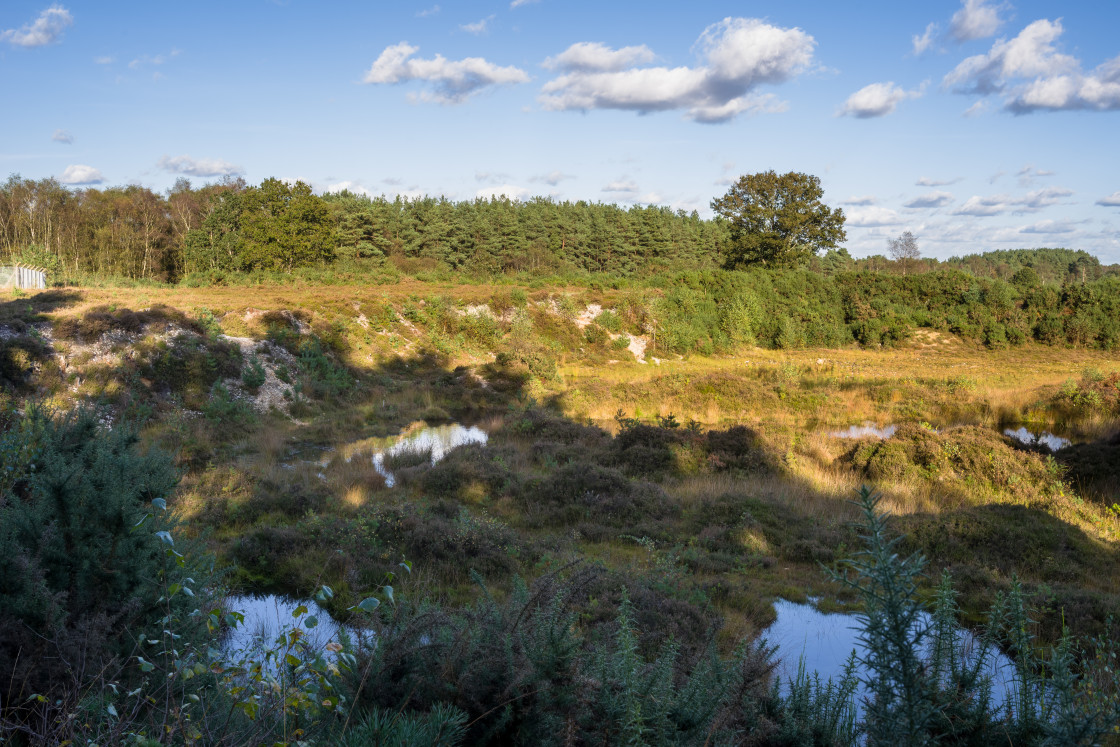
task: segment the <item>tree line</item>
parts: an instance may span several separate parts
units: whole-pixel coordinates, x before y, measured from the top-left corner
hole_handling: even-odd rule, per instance
[[[0,188],[0,249],[10,257],[30,259],[68,277],[88,274],[176,282],[191,274],[212,272],[283,271],[352,259],[375,263],[391,258],[411,258],[477,275],[521,272],[634,274],[638,272],[717,266],[728,232],[722,221],[702,220],[697,213],[652,206],[624,206],[534,198],[524,203],[503,197],[455,202],[442,197],[370,197],[349,192],[316,196],[305,182],[287,183],[270,177],[254,187],[237,178],[195,188],[184,178],[163,195],[139,185],[70,191],[53,179],[31,180],[12,175]]]
[[[593,275],[633,278],[715,269],[801,267],[826,275],[856,271],[918,274],[938,269],[960,269],[978,277],[1010,281],[1017,271],[1034,272],[1042,283],[1087,282],[1118,272],[1085,252],[1062,249],[1000,251],[939,261],[920,257],[916,237],[908,236],[907,251],[892,260],[879,255],[857,260],[838,244],[844,240],[843,213],[824,205],[818,179],[809,175],[765,173],[745,176],[712,204],[715,218],[666,207],[561,201],[538,197],[523,202],[503,197],[457,201],[441,197],[374,197],[347,192],[316,195],[308,184],[268,178],[256,186],[234,177],[196,187],[183,178],[163,194],[138,185],[70,190],[53,179],[32,180],[13,175],[0,186],[0,258],[46,267],[55,281],[98,277],[181,283],[187,277],[205,285],[239,273],[266,272],[285,274],[304,268],[349,266],[361,271],[385,267],[405,270],[440,269],[476,278],[523,274],[570,279]]]

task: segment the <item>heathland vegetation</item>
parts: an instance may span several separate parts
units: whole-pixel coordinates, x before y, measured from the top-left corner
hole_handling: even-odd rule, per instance
[[[1074,744],[1104,741],[1120,720],[1116,643],[1120,610],[1120,271],[1083,252],[1055,248],[981,254],[937,262],[902,244],[897,258],[854,259],[841,249],[843,215],[820,204],[818,230],[789,219],[750,223],[750,200],[776,192],[820,203],[813,177],[769,174],[739,181],[714,220],[657,208],[548,201],[397,199],[315,194],[304,184],[229,182],[156,194],[139,187],[74,192],[13,176],[0,190],[0,248],[15,260],[47,267],[56,287],[0,299],[0,739],[17,744],[584,744],[988,744]],[[779,598],[864,614],[862,660],[837,682],[775,675],[776,653],[761,638]],[[298,601],[283,630],[245,654],[222,644],[241,616],[229,591],[287,594]],[[1015,660],[1011,696],[994,696],[980,653],[958,650],[960,624]],[[451,450],[393,448],[399,433],[419,440],[452,423],[474,426],[485,437]],[[1058,451],[1004,434],[1020,427],[1073,441]],[[327,613],[354,626],[326,647],[313,643]]]

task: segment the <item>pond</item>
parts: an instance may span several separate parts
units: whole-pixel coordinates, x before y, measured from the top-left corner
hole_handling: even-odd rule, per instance
[[[876,437],[882,439],[890,438],[897,430],[897,425],[888,425],[881,428],[874,424],[868,423],[859,426],[853,425],[848,428],[843,430],[830,432],[829,435],[836,438],[849,439],[857,439],[871,437]]]
[[[359,629],[339,623],[313,600],[297,599],[274,594],[264,595],[233,595],[226,598],[226,608],[244,614],[243,624],[229,630],[222,640],[222,650],[231,654],[251,654],[263,648],[276,647],[276,638],[282,631],[291,629],[297,625],[305,632],[305,640],[313,650],[325,653],[327,644],[338,639],[340,632],[344,630],[355,640],[359,637]],[[292,614],[300,605],[307,606],[308,613],[297,618]],[[306,621],[313,616],[319,624],[309,628]]]
[[[1063,437],[1057,436],[1047,431],[1044,431],[1038,434],[1033,433],[1025,427],[1021,427],[1017,429],[1005,429],[1002,433],[1026,445],[1043,445],[1051,451],[1056,451],[1071,445],[1071,440]]]
[[[378,473],[384,476],[387,487],[393,487],[396,481],[395,477],[385,466],[386,457],[430,454],[430,460],[432,465],[443,459],[450,451],[460,446],[487,443],[488,434],[476,426],[466,427],[457,423],[432,427],[428,426],[412,431],[393,439],[393,443],[378,451],[372,455],[373,464]]]
[[[769,644],[779,646],[777,656],[779,661],[776,673],[784,692],[788,692],[789,681],[796,678],[800,658],[804,656],[806,671],[819,673],[822,683],[828,679],[839,680],[853,650],[862,657],[867,651],[858,639],[861,622],[860,615],[821,612],[810,604],[800,604],[780,599],[774,603],[777,619],[763,634]],[[1004,702],[1014,691],[1015,666],[1003,653],[995,652],[995,656],[989,656],[987,673],[992,679],[993,701],[998,704]],[[981,643],[974,634],[964,629],[959,630],[958,646],[970,657],[979,654]],[[929,625],[933,617],[924,613],[921,624]],[[864,692],[862,688],[857,691],[857,699]],[[864,673],[857,670],[857,677]]]
[[[485,444],[488,440],[488,433],[479,427],[453,423],[437,426],[415,425],[395,436],[366,438],[338,447],[325,448],[312,446],[297,447],[289,450],[289,456],[301,457],[305,454],[311,453],[315,458],[302,458],[280,465],[286,469],[296,469],[297,465],[309,465],[319,467],[318,478],[327,480],[324,470],[328,469],[336,451],[347,464],[353,459],[369,457],[376,471],[383,476],[387,487],[394,487],[397,479],[385,464],[387,458],[411,455],[421,456],[430,455],[430,462],[433,466],[455,448],[471,444]]]
[[[1051,451],[1055,451],[1070,446],[1072,442],[1069,438],[1058,436],[1048,431],[1035,433],[1023,426],[1016,429],[1008,428],[1003,430],[1003,434],[1025,445],[1042,445]],[[885,439],[891,438],[897,430],[897,425],[893,424],[886,425],[881,427],[873,423],[865,423],[861,425],[853,425],[844,430],[830,431],[828,435],[835,438],[848,439],[874,438]]]

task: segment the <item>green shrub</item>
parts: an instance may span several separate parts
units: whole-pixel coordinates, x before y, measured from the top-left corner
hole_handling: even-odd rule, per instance
[[[52,696],[66,699],[94,679],[119,670],[125,657],[135,654],[135,638],[164,615],[197,602],[180,596],[168,603],[163,597],[167,583],[192,584],[202,593],[207,577],[195,560],[181,566],[168,557],[174,524],[161,509],[178,481],[169,456],[154,450],[140,453],[135,429],[123,423],[106,432],[88,410],[53,419],[33,408],[24,416],[7,415],[14,440],[6,439],[0,447],[0,473],[6,476],[0,500],[0,675],[16,693],[45,695],[44,706],[49,710]],[[13,701],[4,700],[4,718],[12,717]],[[193,629],[188,625],[178,632],[188,641]]]
[[[264,367],[259,359],[254,355],[249,358],[242,370],[241,375],[241,379],[242,383],[247,390],[255,394],[265,382],[267,377]]]
[[[618,333],[622,331],[622,320],[616,313],[610,310],[604,310],[598,314],[594,320],[594,323],[608,332]]]

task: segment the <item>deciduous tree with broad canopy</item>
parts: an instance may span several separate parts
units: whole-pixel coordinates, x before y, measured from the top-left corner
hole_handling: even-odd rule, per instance
[[[811,256],[829,248],[835,248],[846,239],[843,210],[830,208],[822,202],[823,192],[818,177],[798,172],[779,174],[774,170],[741,176],[725,195],[712,201],[711,208],[730,223],[731,242],[724,262],[730,268],[748,265],[761,265],[767,267],[794,267],[804,265]]]

